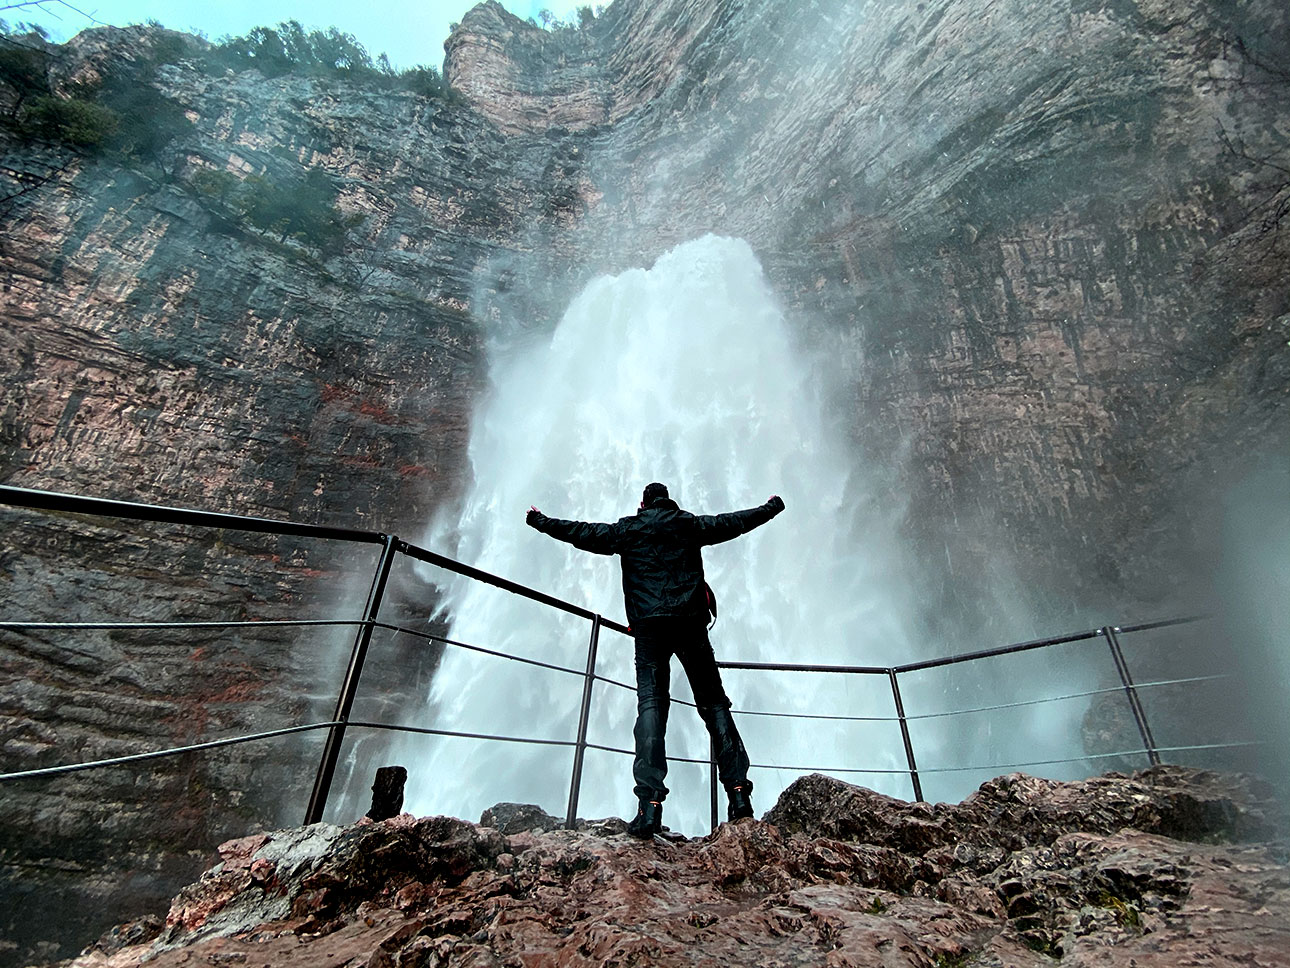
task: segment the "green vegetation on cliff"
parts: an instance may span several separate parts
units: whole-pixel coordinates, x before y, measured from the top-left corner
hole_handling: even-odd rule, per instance
[[[294,19],[272,27],[256,27],[244,36],[227,37],[214,46],[162,28],[155,21],[133,58],[101,64],[95,80],[70,83],[59,79],[58,48],[48,42],[41,31],[20,24],[12,29],[0,20],[0,123],[24,142],[42,141],[84,153],[104,152],[153,165],[167,177],[174,175],[175,159],[167,147],[191,126],[182,106],[161,92],[156,83],[159,69],[184,59],[209,71],[255,69],[268,79],[290,74],[347,79],[384,90],[405,90],[420,96],[454,102],[459,99],[435,68],[423,64],[401,71],[393,69],[384,53],[374,59],[353,36],[335,29],[307,30]]]
[[[225,38],[207,52],[207,56],[213,64],[230,67],[236,70],[256,69],[267,78],[296,74],[350,78],[389,90],[407,90],[425,97],[453,100],[457,97],[435,68],[423,64],[401,71],[394,69],[384,53],[373,58],[356,38],[333,27],[322,30],[306,30],[297,20],[290,20],[273,27],[256,27],[243,36]]]
[[[282,182],[263,175],[241,178],[225,170],[201,169],[192,176],[189,184],[226,225],[249,227],[266,236],[276,237],[280,243],[291,239],[329,254],[342,244],[347,232],[362,220],[362,216],[346,216],[336,208],[337,190],[322,169],[310,168],[299,182]]]
[[[322,169],[303,169],[293,157],[247,177],[214,167],[191,167],[192,158],[203,154],[188,107],[170,95],[165,70],[174,64],[212,76],[254,70],[268,80],[290,75],[348,81],[361,87],[453,102],[459,99],[434,67],[420,66],[397,72],[383,54],[374,60],[355,38],[336,29],[307,30],[295,21],[254,29],[244,36],[226,37],[215,45],[150,23],[133,41],[130,57],[99,58],[81,51],[76,63],[69,62],[68,49],[51,44],[41,31],[20,24],[12,30],[0,20],[0,131],[53,157],[3,199],[12,200],[59,176],[75,158],[98,157],[190,189],[224,231],[250,231],[266,239],[303,245],[325,255],[337,252],[357,220],[336,208],[338,188]]]
[[[153,165],[169,176],[174,164],[166,149],[175,138],[192,127],[182,107],[159,90],[153,82],[159,67],[178,58],[188,47],[180,36],[166,33],[155,36],[129,61],[121,60],[101,65],[92,79],[70,81],[59,77],[57,50],[38,33],[33,31],[19,35],[0,33],[0,120],[18,138],[27,142],[43,142],[85,153],[106,152],[123,159]]]

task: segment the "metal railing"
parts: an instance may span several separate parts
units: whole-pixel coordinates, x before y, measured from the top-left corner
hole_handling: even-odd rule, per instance
[[[208,629],[331,626],[355,627],[355,635],[332,717],[325,721],[119,757],[0,774],[0,782],[51,776],[100,767],[123,765],[318,730],[328,731],[304,817],[306,825],[322,820],[348,728],[355,728],[573,748],[573,760],[565,822],[571,828],[576,820],[586,750],[632,755],[634,751],[592,743],[587,736],[596,681],[627,689],[635,688],[597,673],[600,633],[605,628],[630,636],[627,627],[574,604],[409,543],[391,534],[94,498],[0,485],[0,504],[29,509],[376,545],[381,548],[360,619],[217,622],[66,622],[0,621],[0,629]],[[363,668],[376,628],[584,678],[575,739],[559,740],[474,733],[352,719]],[[401,555],[492,586],[590,622],[585,668],[580,670],[495,651],[379,620],[394,560]],[[1201,621],[1203,615],[1122,627],[1112,626],[897,666],[863,666],[749,662],[718,662],[720,669],[886,677],[891,694],[895,716],[851,716],[735,710],[740,715],[898,723],[907,767],[901,771],[837,767],[797,767],[780,764],[752,764],[756,768],[843,773],[907,773],[916,800],[923,800],[921,773],[1013,768],[1071,761],[1055,760],[984,767],[958,766],[919,770],[910,729],[912,721],[1056,701],[1051,698],[952,711],[909,715],[902,700],[901,677],[912,673],[1065,644],[1102,638],[1109,648],[1124,693],[1142,741],[1143,748],[1077,759],[1145,755],[1152,766],[1161,762],[1160,753],[1253,744],[1235,743],[1161,749],[1155,741],[1138,692],[1143,687],[1202,681],[1221,677],[1196,677],[1163,683],[1135,684],[1119,641],[1120,635]],[[671,762],[707,763],[710,773],[712,824],[717,825],[717,770],[714,750],[706,760],[669,756]],[[1065,698],[1109,692],[1100,690]]]

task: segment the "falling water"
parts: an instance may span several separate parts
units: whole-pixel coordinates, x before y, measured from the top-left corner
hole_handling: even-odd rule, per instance
[[[524,514],[532,503],[553,517],[610,522],[635,511],[644,483],[663,480],[682,507],[700,514],[755,507],[777,492],[788,509],[760,530],[705,551],[706,574],[720,601],[720,620],[711,634],[718,658],[760,661],[872,664],[900,647],[903,635],[896,595],[885,575],[883,541],[900,509],[890,495],[871,494],[826,413],[820,366],[797,347],[748,244],[711,235],[677,247],[649,269],[594,279],[573,301],[549,339],[496,355],[491,393],[476,416],[469,453],[475,481],[457,520],[437,523],[429,540],[433,547],[455,547],[458,558],[623,622],[619,561],[578,551],[524,526]],[[435,680],[429,706],[436,729],[569,741],[575,734],[582,678],[450,647]],[[421,751],[408,791],[409,810],[471,817],[498,801],[536,802],[558,817],[564,813],[573,753],[568,748],[441,739]],[[891,723],[848,723],[737,715],[753,763],[792,766],[794,770],[753,769],[758,809],[766,809],[801,767],[865,767],[856,781],[908,795]],[[585,667],[590,624],[490,587],[442,578],[453,640],[580,670]],[[891,715],[887,684],[837,676],[730,671],[724,679],[737,711]],[[593,750],[587,756],[579,812],[583,816],[629,815],[634,808],[629,756]],[[678,763],[670,771],[666,823],[691,834],[707,825],[707,769]],[[635,695],[618,685],[596,682],[589,739],[605,747],[630,748]],[[707,737],[694,710],[674,704],[668,734],[668,755],[707,759]],[[632,683],[631,640],[607,629],[601,636],[597,672],[623,683]],[[691,699],[678,664],[674,664],[674,697]]]

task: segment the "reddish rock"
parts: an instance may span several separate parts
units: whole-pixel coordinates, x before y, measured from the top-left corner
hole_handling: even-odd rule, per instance
[[[787,791],[765,821],[741,820],[698,840],[638,842],[625,836],[561,830],[512,834],[443,817],[394,819],[344,828],[286,830],[225,846],[227,859],[176,899],[185,910],[219,909],[219,927],[176,922],[155,942],[115,947],[102,943],[69,964],[75,968],[208,964],[420,966],[714,966],[727,964],[894,968],[1076,965],[1081,966],[1290,965],[1290,878],[1286,840],[1275,840],[1274,806],[1249,779],[1175,768],[1073,783],[1042,782],[1019,774],[993,781],[960,806],[908,804],[821,776],[806,777]],[[228,875],[254,871],[258,863],[273,867],[272,890],[244,876],[230,897]],[[263,918],[270,892],[291,916]],[[1174,817],[1172,837],[1161,834],[1162,817]]]
[[[1039,3],[618,0],[586,30],[541,32],[489,2],[466,16],[448,43],[445,73],[466,103],[338,77],[207,68],[203,41],[145,27],[89,30],[55,52],[49,75],[62,91],[116,69],[193,119],[164,149],[164,167],[109,152],[86,157],[0,132],[5,202],[0,244],[0,479],[18,485],[386,530],[411,538],[466,482],[469,417],[485,383],[485,345],[548,326],[592,274],[651,264],[668,247],[708,231],[748,239],[802,344],[831,360],[828,399],[879,493],[898,495],[928,640],[997,644],[998,574],[1009,604],[1121,622],[1190,610],[1222,491],[1286,444],[1290,349],[1284,0]],[[304,805],[276,795],[311,783],[316,750],[304,740],[158,762],[146,774],[93,772],[7,788],[0,875],[0,965],[48,954],[47,920],[81,936],[174,894],[233,833],[298,822]],[[329,718],[335,699],[334,665],[317,659],[345,649],[344,633],[245,631],[232,640],[196,630],[177,638],[89,630],[66,640],[4,632],[1,731],[7,770],[94,759]],[[342,576],[365,565],[330,546],[245,536],[190,538],[144,525],[102,528],[69,517],[5,515],[7,617],[38,619],[258,619],[334,613]],[[335,253],[238,224],[195,178],[213,173],[290,185],[319,174],[337,188],[339,210],[360,220]],[[392,708],[423,698],[439,650],[404,641],[367,667],[363,687]],[[1285,701],[1276,695],[1212,707],[1220,742],[1265,736],[1284,761]],[[1137,748],[1137,728],[1105,700],[1084,725],[1088,754]],[[1257,618],[1223,652],[1263,674]],[[403,577],[390,595],[419,619],[434,609],[427,589]],[[364,810],[368,770],[336,781],[347,819]],[[1141,679],[1209,674],[1171,649]],[[1270,721],[1246,730],[1240,716],[1261,707]],[[1211,751],[1204,762],[1232,767],[1230,751]],[[1216,652],[1208,632],[1184,652]],[[905,824],[908,850],[930,835]]]

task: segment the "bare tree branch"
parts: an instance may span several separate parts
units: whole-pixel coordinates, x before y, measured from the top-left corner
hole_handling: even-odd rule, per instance
[[[54,13],[47,8],[51,6],[64,8],[84,18],[93,24],[101,26],[109,26],[111,25],[97,19],[91,14],[75,6],[67,0],[21,0],[21,2],[0,4],[0,12],[30,8],[35,7],[46,13]]]
[[[1270,168],[1290,176],[1290,167],[1280,164],[1271,159],[1281,158],[1283,151],[1274,151],[1265,155],[1257,155],[1250,152],[1241,137],[1230,135],[1221,121],[1218,125],[1218,137],[1220,142],[1233,156],[1257,166]]]
[[[1251,52],[1243,37],[1237,36],[1234,42],[1237,51],[1246,63],[1269,75],[1273,82],[1290,83],[1290,70],[1282,66],[1272,64]]]

